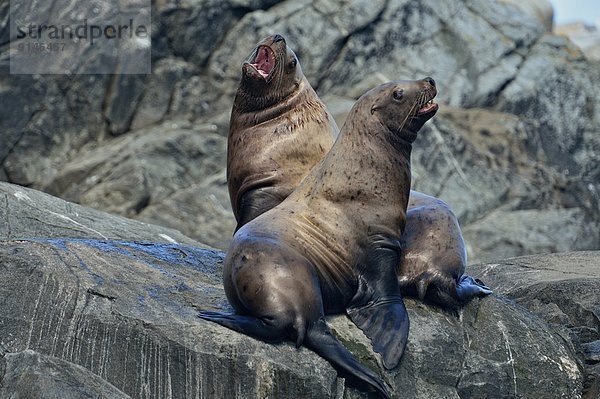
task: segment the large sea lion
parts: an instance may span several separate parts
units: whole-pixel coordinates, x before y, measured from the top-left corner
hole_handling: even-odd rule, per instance
[[[228,140],[227,173],[229,193],[233,211],[238,223],[236,230],[252,219],[283,201],[298,185],[314,165],[320,161],[331,147],[338,131],[337,125],[303,74],[297,58],[281,35],[272,35],[259,42],[242,66],[242,77],[233,103]]]
[[[347,313],[351,319],[371,340],[374,350],[382,355],[383,364],[388,370],[398,365],[407,341],[409,324],[396,273],[401,251],[400,241],[405,224],[410,185],[410,152],[418,131],[436,112],[438,107],[432,100],[436,94],[435,84],[430,77],[419,81],[397,81],[378,86],[365,94],[355,103],[334,145],[326,156],[282,203],[242,226],[236,233],[224,261],[224,286],[227,297],[237,313],[201,312],[200,317],[269,342],[292,340],[297,346],[304,345],[330,362],[342,376],[360,387],[373,389],[385,398],[389,396],[386,386],[376,374],[359,363],[354,357],[331,333],[324,319],[325,315]]]
[[[268,37],[259,42],[242,65],[242,77],[233,103],[228,141],[227,175],[231,204],[238,224],[236,230],[259,215],[281,203],[330,149],[339,130],[334,120],[303,74],[299,61],[282,36],[277,34]],[[464,274],[466,264],[466,250],[456,216],[442,200],[411,190],[406,223],[406,231],[402,239],[403,255],[397,271],[404,295],[419,295],[419,298],[446,308],[455,308],[469,300],[472,296],[490,293],[488,288]]]

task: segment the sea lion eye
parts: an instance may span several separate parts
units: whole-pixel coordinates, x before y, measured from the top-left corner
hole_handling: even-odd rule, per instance
[[[403,96],[403,89],[393,90],[393,98],[396,100],[401,100]]]
[[[289,67],[290,69],[294,69],[295,68],[297,64],[297,61],[294,57],[289,63]]]

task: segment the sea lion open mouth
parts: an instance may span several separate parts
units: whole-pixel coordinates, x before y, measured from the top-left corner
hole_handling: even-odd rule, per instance
[[[428,119],[432,117],[439,108],[438,104],[433,101],[437,93],[435,90],[428,90],[425,94],[423,99],[420,103],[416,112],[415,117],[424,118]]]
[[[435,111],[439,108],[438,104],[433,102],[433,99],[431,99],[428,101],[423,105],[419,108],[416,115],[419,116],[424,116],[429,113]]]
[[[416,134],[422,127],[425,123],[435,115],[439,108],[439,105],[433,101],[437,93],[438,92],[434,88],[423,92],[421,101],[417,102],[416,110],[414,115],[410,117],[405,129]]]
[[[254,61],[249,63],[256,71],[258,74],[266,80],[268,79],[275,66],[275,55],[273,50],[268,46],[259,46]]]

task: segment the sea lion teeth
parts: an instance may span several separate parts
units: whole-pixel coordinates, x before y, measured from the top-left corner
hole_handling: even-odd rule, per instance
[[[275,52],[268,46],[264,45],[257,48],[255,57],[253,61],[248,63],[265,79],[267,79],[273,70],[275,63]]]

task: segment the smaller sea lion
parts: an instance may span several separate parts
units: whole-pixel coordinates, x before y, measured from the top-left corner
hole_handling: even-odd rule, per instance
[[[232,108],[228,139],[227,176],[231,205],[238,223],[236,230],[249,221],[283,201],[318,162],[322,160],[332,145],[338,129],[333,119],[303,74],[297,58],[281,35],[275,34],[260,41],[242,66],[242,75]]]
[[[326,156],[282,203],[242,226],[235,234],[224,261],[224,286],[227,297],[237,314],[201,311],[199,317],[269,342],[291,341],[309,348],[330,362],[350,382],[362,388],[374,390],[384,397],[389,397],[388,389],[378,375],[361,364],[331,333],[324,319],[324,315],[344,313],[370,338],[375,351],[381,354],[384,367],[390,369],[396,367],[405,349],[409,328],[409,322],[396,274],[401,252],[400,240],[405,224],[410,185],[410,154],[419,129],[437,112],[438,105],[432,102],[437,92],[432,78],[416,81],[396,81],[379,86],[366,93],[355,103],[334,145]]]
[[[455,310],[473,297],[491,294],[491,290],[480,281],[464,274],[467,261],[466,249],[461,230],[457,218],[447,204],[442,200],[411,190],[407,213],[407,227],[401,239],[402,249],[400,261],[398,268],[398,276],[403,295],[417,296],[421,299],[451,310]]]

